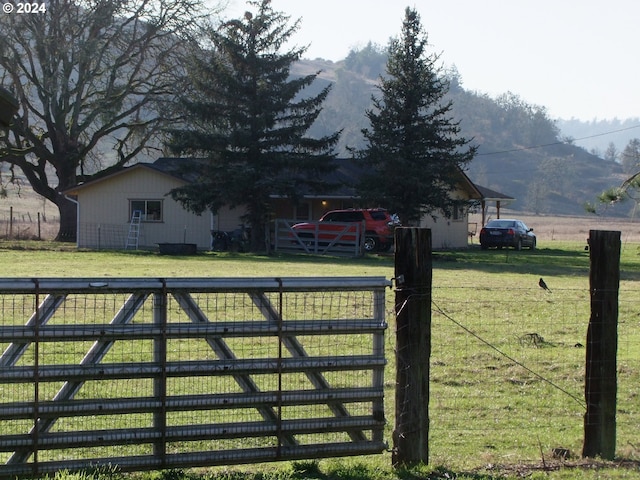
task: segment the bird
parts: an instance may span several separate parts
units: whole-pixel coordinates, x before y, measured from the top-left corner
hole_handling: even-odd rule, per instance
[[[541,288],[551,293],[551,291],[548,287],[546,283],[543,279],[544,278],[540,278],[538,283]]]

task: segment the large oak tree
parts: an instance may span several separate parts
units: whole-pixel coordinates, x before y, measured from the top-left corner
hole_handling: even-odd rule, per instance
[[[469,145],[470,141],[460,136],[460,124],[451,117],[452,102],[444,100],[449,84],[437,64],[439,55],[427,53],[427,37],[420,22],[420,17],[415,9],[406,8],[401,37],[390,42],[386,73],[380,80],[379,90],[382,97],[373,97],[373,109],[366,112],[371,127],[364,129],[365,148],[356,153],[366,167],[359,191],[368,203],[381,205],[397,213],[404,224],[416,224],[424,214],[434,214],[439,211],[449,216],[458,205],[450,194],[459,179],[459,172],[474,156],[476,148]]]
[[[198,0],[51,0],[46,3],[46,12],[27,15],[0,15],[0,85],[10,90],[17,99],[20,107],[8,131],[0,132],[0,162],[8,164],[11,180],[26,178],[36,192],[57,205],[60,213],[60,229],[57,239],[72,240],[76,237],[76,205],[60,193],[70,187],[120,169],[148,148],[163,145],[157,136],[173,118],[171,102],[181,72],[180,61],[184,54],[188,38],[205,13]]]
[[[289,25],[289,17],[272,9],[269,0],[247,2],[257,10],[245,13],[243,18],[231,20],[209,33],[211,48],[201,51],[192,61],[190,75],[192,88],[184,102],[187,121],[182,128],[174,129],[171,147],[180,154],[189,153],[204,159],[198,172],[198,181],[174,190],[172,196],[190,210],[198,214],[207,211],[216,212],[222,205],[247,209],[244,218],[251,230],[251,250],[264,251],[268,221],[272,213],[271,198],[277,196],[297,197],[324,185],[322,173],[333,169],[334,148],[339,138],[339,132],[316,138],[309,137],[308,131],[316,119],[329,92],[329,87],[321,89],[319,93],[307,94],[308,89],[317,77],[317,73],[295,78],[290,75],[291,65],[300,59],[306,48],[294,47],[284,52],[282,48],[298,28],[300,20]]]

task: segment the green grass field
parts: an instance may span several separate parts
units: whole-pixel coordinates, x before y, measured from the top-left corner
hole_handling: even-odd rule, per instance
[[[640,377],[640,331],[638,323],[638,293],[640,285],[640,246],[624,243],[621,256],[619,424],[617,463],[580,460],[584,363],[584,350],[574,346],[584,340],[589,312],[589,254],[580,242],[540,242],[537,251],[463,251],[434,253],[432,385],[431,410],[432,419],[430,465],[396,472],[390,466],[390,454],[373,457],[226,469],[213,469],[202,472],[167,472],[154,475],[165,478],[209,478],[222,479],[277,478],[334,479],[459,478],[479,479],[510,478],[637,478],[640,474],[640,446],[635,439],[639,417],[638,404]],[[245,254],[203,253],[190,257],[170,257],[151,252],[108,252],[76,251],[72,246],[38,242],[0,242],[1,277],[205,277],[394,276],[393,256],[374,256],[358,259],[325,258],[309,256],[262,256]],[[385,403],[389,425],[386,435],[390,442],[394,416],[393,307],[394,294],[390,289],[387,295],[390,327],[387,336],[389,367],[385,375],[388,391]],[[551,457],[552,448],[568,447],[575,456],[564,462]],[[536,284],[542,275],[553,292],[543,292]],[[533,332],[543,339],[540,344],[529,344]],[[113,472],[101,472],[98,476],[113,476]]]

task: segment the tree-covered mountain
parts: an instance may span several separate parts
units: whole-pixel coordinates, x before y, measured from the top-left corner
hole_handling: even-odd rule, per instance
[[[478,151],[467,172],[471,179],[478,184],[509,195],[517,199],[508,207],[518,211],[535,213],[585,215],[584,203],[591,202],[603,191],[622,182],[625,178],[620,163],[604,159],[570,141],[566,141],[558,123],[549,118],[545,107],[529,104],[518,96],[508,92],[495,98],[481,93],[467,90],[454,67],[441,73],[451,81],[448,96],[453,102],[453,114],[460,122],[461,134],[478,146]],[[291,71],[296,76],[321,71],[316,82],[318,89],[332,83],[332,90],[316,123],[308,133],[317,137],[341,129],[342,135],[338,148],[339,156],[351,157],[350,149],[363,148],[362,129],[369,126],[365,114],[366,110],[372,108],[371,95],[381,96],[376,86],[386,63],[386,52],[377,45],[370,44],[358,51],[352,51],[344,61],[333,62],[320,59],[299,61]],[[632,205],[622,204],[608,209],[607,213],[613,215],[627,215]]]

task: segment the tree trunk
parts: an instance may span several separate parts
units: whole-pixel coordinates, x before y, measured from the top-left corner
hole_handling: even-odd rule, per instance
[[[264,222],[262,220],[258,221],[252,222],[251,227],[251,243],[250,248],[251,252],[256,253],[261,253],[266,250],[265,241],[265,227]]]
[[[56,241],[71,242],[75,242],[77,239],[77,205],[73,202],[69,200],[62,195],[58,195],[56,201],[60,216],[60,226],[59,231],[56,237]]]

